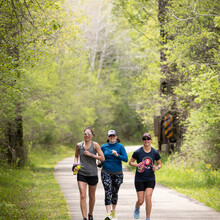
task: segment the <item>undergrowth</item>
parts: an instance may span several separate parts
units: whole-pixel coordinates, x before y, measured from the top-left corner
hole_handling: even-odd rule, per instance
[[[66,157],[73,155],[73,149],[68,147],[60,146],[52,151],[46,150],[40,147],[30,152],[29,157],[29,164],[22,168],[16,168],[2,162],[0,168],[0,220],[26,219],[64,219],[69,220],[68,208],[66,202],[54,177],[54,165],[60,160]]]

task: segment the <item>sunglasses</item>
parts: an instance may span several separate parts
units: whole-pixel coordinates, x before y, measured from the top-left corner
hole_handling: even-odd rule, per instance
[[[143,141],[150,140],[152,139],[148,137],[143,137],[142,139]]]
[[[91,133],[84,133],[85,136],[89,136],[93,134]]]
[[[108,137],[115,137],[115,135],[111,135]]]

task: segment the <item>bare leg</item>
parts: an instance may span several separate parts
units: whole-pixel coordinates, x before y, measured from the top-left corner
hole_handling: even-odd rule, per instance
[[[87,204],[86,199],[87,195],[86,193],[87,187],[87,183],[79,181],[78,182],[78,186],[80,194],[80,206],[83,218],[87,218]]]
[[[117,205],[112,204],[112,211],[115,211],[116,209],[116,207]]]
[[[106,210],[107,214],[111,212],[111,205],[106,205]]]
[[[94,207],[95,203],[95,194],[97,185],[93,186],[90,186],[89,184],[89,214],[93,214]]]
[[[152,199],[153,189],[151,188],[147,188],[145,191],[145,196],[146,210],[146,217],[149,218],[150,218],[151,211],[152,205]]]
[[[140,207],[144,202],[144,198],[145,192],[143,191],[138,191],[137,193],[137,197],[136,208],[140,208]]]

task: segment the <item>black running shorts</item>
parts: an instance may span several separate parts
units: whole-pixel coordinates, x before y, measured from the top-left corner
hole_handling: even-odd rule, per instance
[[[145,191],[147,187],[148,188],[153,188],[154,190],[155,184],[155,180],[150,180],[152,181],[140,182],[135,182],[135,187],[137,192],[140,191]]]
[[[98,176],[86,176],[78,174],[77,175],[77,181],[80,181],[85,182],[89,185],[93,186],[97,184],[98,182]]]

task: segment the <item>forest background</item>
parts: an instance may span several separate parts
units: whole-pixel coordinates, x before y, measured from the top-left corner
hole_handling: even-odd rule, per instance
[[[1,102],[0,107],[0,151],[1,165],[6,161],[15,166],[23,166],[30,161],[29,154],[35,150],[41,147],[51,151],[60,145],[75,146],[76,142],[81,141],[83,130],[88,125],[93,127],[96,135],[94,139],[102,145],[106,140],[107,129],[115,129],[125,145],[140,143],[140,137],[145,131],[154,132],[154,118],[170,110],[177,112],[179,124],[183,133],[181,148],[172,156],[172,160],[184,166],[214,172],[218,171],[220,166],[220,125],[219,55],[220,3],[216,0],[192,0],[186,1],[174,0],[134,0],[127,1],[121,0],[73,0],[31,1],[25,0],[15,1],[11,0],[7,1],[2,0],[0,4],[1,11],[0,16],[1,23],[0,30],[0,68],[1,72],[0,81]],[[214,182],[219,184],[219,172]]]

